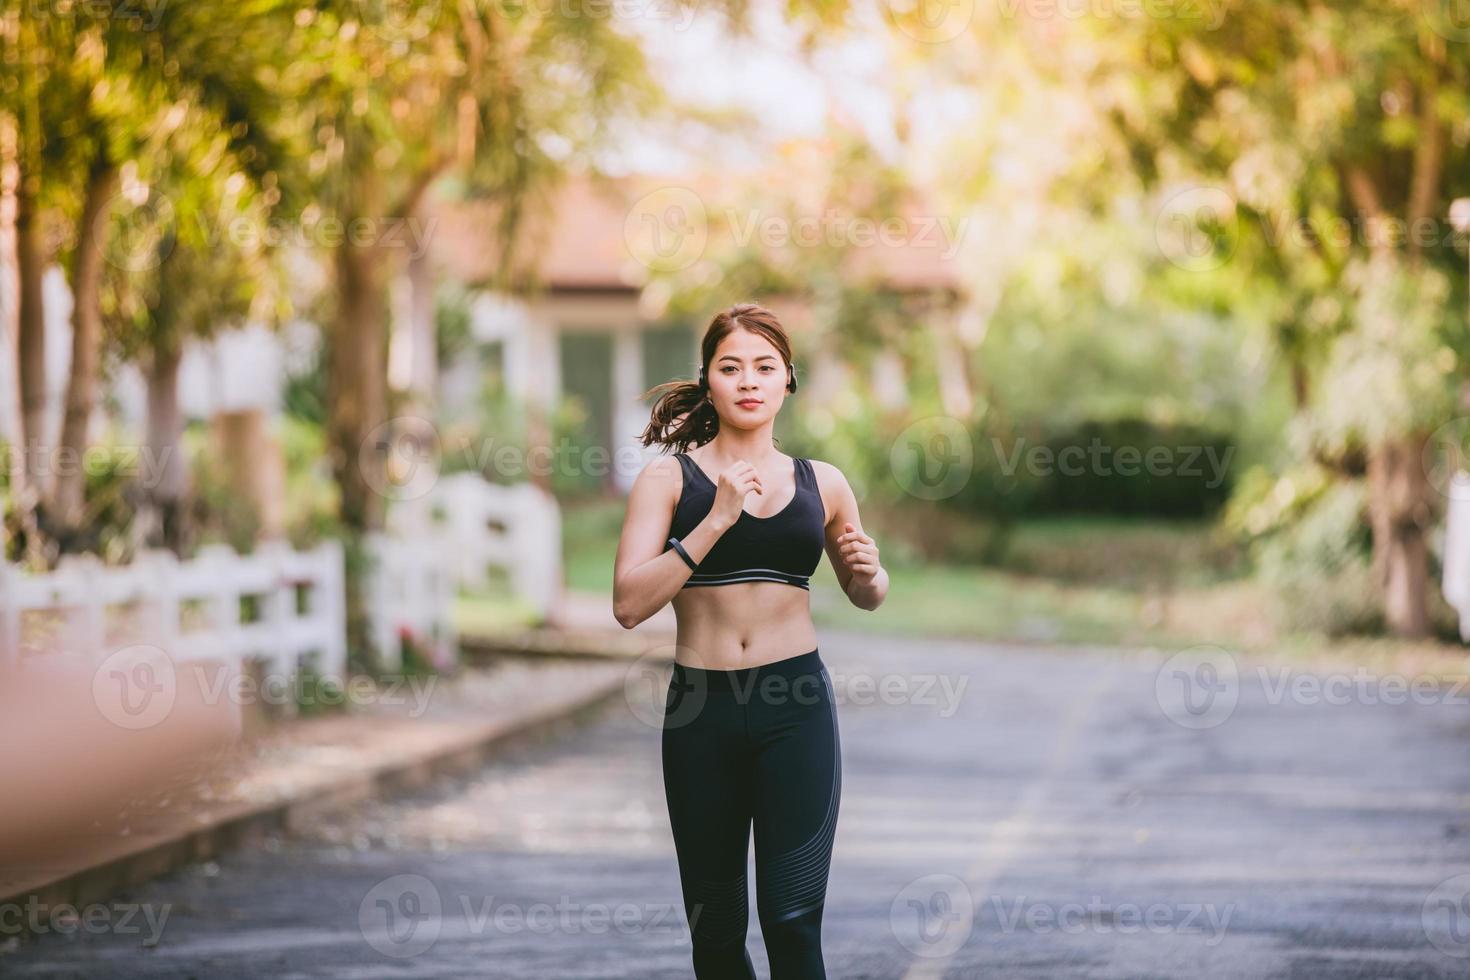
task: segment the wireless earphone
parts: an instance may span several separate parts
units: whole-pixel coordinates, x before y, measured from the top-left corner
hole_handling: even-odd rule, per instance
[[[797,390],[798,382],[794,368],[794,364],[788,364],[788,380],[786,388],[788,392],[793,393]],[[708,386],[705,368],[701,366],[698,379],[698,384],[701,391],[708,391]]]

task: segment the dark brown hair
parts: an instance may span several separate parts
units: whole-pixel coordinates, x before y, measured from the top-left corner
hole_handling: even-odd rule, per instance
[[[650,422],[641,436],[642,445],[646,447],[656,443],[680,452],[709,443],[719,431],[719,417],[708,395],[708,387],[697,380],[680,379],[659,384],[641,397],[655,396]],[[721,341],[738,327],[762,335],[775,346],[789,370],[793,370],[790,340],[784,327],[770,310],[753,303],[735,304],[714,316],[701,341],[701,372],[707,380],[709,366]]]

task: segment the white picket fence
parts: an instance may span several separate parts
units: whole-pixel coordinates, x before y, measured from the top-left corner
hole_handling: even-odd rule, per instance
[[[458,661],[458,638],[453,619],[455,580],[446,557],[450,542],[439,532],[410,537],[378,533],[368,535],[367,548],[371,563],[364,580],[364,596],[369,619],[369,637],[382,667],[389,669],[402,668],[402,646],[406,633],[440,670],[450,670]]]
[[[440,477],[432,489],[421,497],[393,503],[389,512],[389,530],[397,541],[435,542],[431,546],[452,576],[453,584],[475,592],[487,588],[492,570],[497,570],[507,578],[511,591],[544,617],[558,604],[562,581],[562,535],[559,506],[550,494],[533,484],[499,485],[488,482],[477,473],[463,472]]]
[[[288,676],[307,662],[318,673],[345,683],[347,669],[344,558],[341,542],[327,541],[304,553],[279,542],[262,543],[253,554],[243,556],[222,544],[203,548],[198,557],[182,562],[166,551],[145,552],[127,566],[105,566],[94,556],[67,556],[53,572],[32,575],[0,562],[0,661],[29,646],[88,657],[106,656],[113,631],[108,620],[127,608],[131,632],[180,660],[263,658],[270,673]],[[363,583],[370,641],[383,668],[398,669],[405,636],[418,644],[441,670],[456,664],[459,641],[452,616],[457,588],[484,588],[491,569],[501,568],[515,592],[544,615],[557,603],[561,580],[560,516],[555,500],[534,485],[502,487],[469,473],[444,476],[426,496],[391,504],[387,531],[366,536],[368,566]],[[38,641],[22,626],[29,614],[48,614],[53,634]],[[242,610],[253,604],[256,615],[242,619]]]
[[[25,644],[36,652],[101,660],[116,642],[156,645],[177,662],[209,658],[241,663],[248,658],[264,659],[268,673],[289,676],[303,664],[342,683],[347,675],[342,547],[339,542],[327,540],[308,552],[298,552],[279,542],[264,543],[252,554],[242,556],[225,545],[205,546],[195,558],[181,562],[168,551],[146,551],[127,566],[107,566],[92,555],[66,556],[51,573],[33,574],[0,563],[0,657],[17,657]],[[23,625],[31,613],[50,617],[39,640]],[[126,641],[112,639],[119,618],[126,618]]]

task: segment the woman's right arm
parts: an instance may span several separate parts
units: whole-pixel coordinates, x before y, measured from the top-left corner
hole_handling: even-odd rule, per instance
[[[679,461],[671,457],[660,457],[650,462],[637,477],[630,492],[615,563],[613,599],[615,619],[628,630],[645,621],[676,596],[693,572],[674,549],[664,550],[678,498]],[[706,517],[688,534],[679,540],[695,563],[701,561],[735,520],[730,515],[732,502],[737,516],[746,492],[760,487],[754,468],[737,466],[721,476],[715,501]]]

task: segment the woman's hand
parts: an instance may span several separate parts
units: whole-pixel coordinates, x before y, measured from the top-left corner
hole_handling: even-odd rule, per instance
[[[749,492],[763,493],[760,477],[755,467],[744,460],[738,460],[719,475],[715,500],[710,511],[728,527],[733,525],[742,513],[745,496]]]
[[[871,537],[857,530],[851,522],[844,524],[844,533],[838,537],[839,551],[846,565],[861,585],[873,582],[881,569],[878,548]]]

